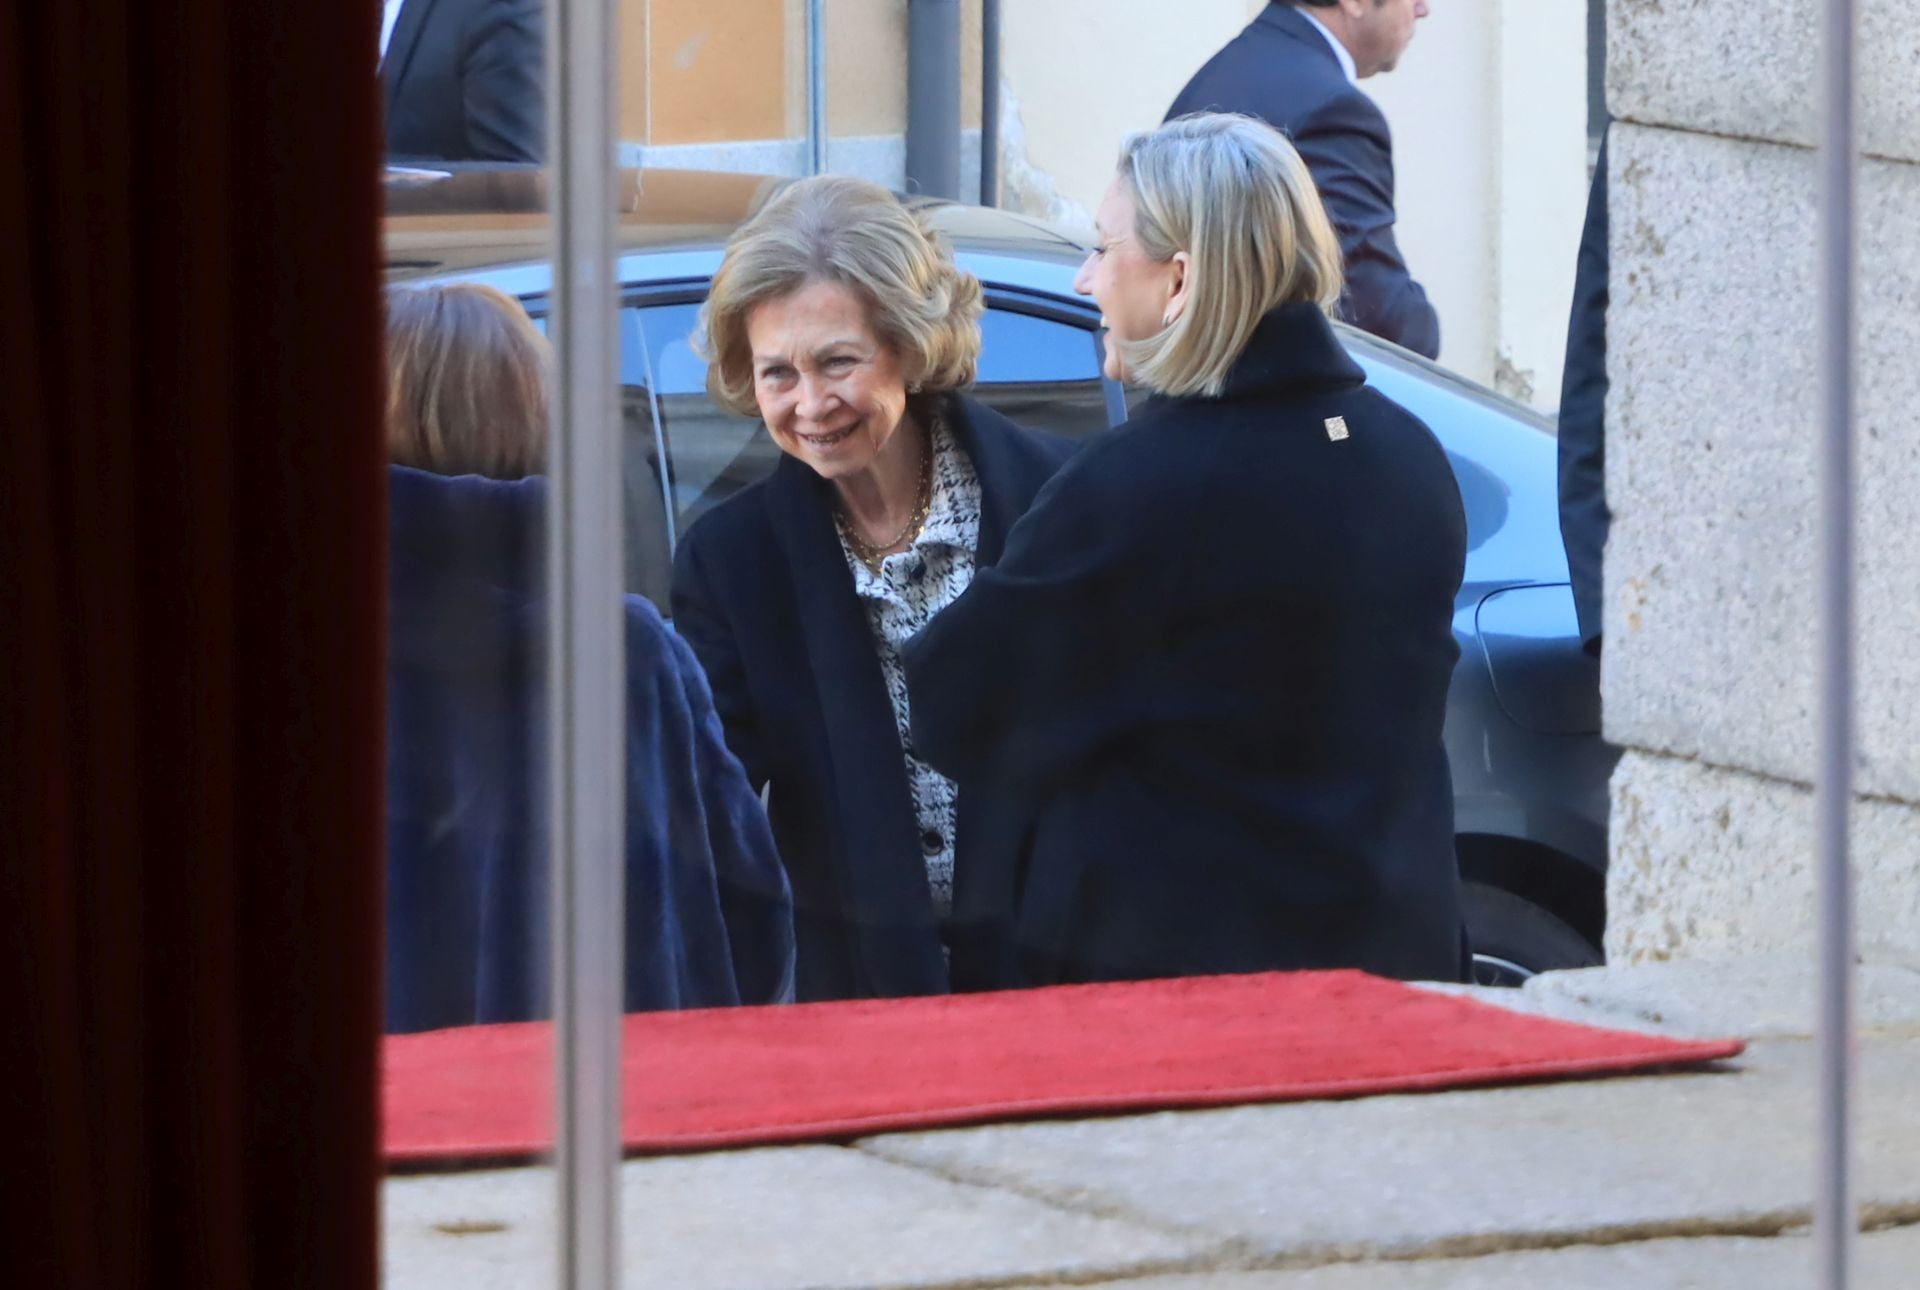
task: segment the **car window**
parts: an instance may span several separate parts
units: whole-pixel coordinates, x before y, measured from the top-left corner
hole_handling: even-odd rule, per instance
[[[1096,333],[1090,327],[990,305],[982,319],[982,350],[976,394],[981,400],[1018,424],[1076,437],[1109,425]]]
[[[771,471],[780,453],[757,419],[733,415],[714,406],[705,395],[706,365],[691,346],[699,304],[691,301],[633,308],[652,369],[649,385],[658,409],[660,437],[667,451],[674,529],[681,533],[714,505]],[[982,319],[983,347],[975,396],[1010,418],[1026,426],[1076,436],[1108,425],[1095,333],[1090,327],[990,306]]]
[[[706,395],[706,365],[691,345],[699,307],[697,301],[649,306],[636,311],[651,359],[663,439],[670,458],[673,511],[676,532],[682,532],[714,505],[772,471],[780,453],[757,418],[737,416],[714,405]]]
[[[654,359],[645,343],[643,310],[628,305],[618,317],[623,527],[622,543],[623,587],[629,593],[644,596],[666,614],[670,589],[674,527],[670,521],[666,501],[672,463],[656,412],[659,403]],[[545,301],[529,302],[530,319],[543,336],[550,331]]]

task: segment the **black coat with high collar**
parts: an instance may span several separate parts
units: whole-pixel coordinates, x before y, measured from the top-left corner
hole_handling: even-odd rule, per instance
[[[946,931],[952,975],[943,957],[900,741],[865,608],[858,597],[834,527],[831,487],[803,463],[783,456],[773,473],[713,509],[688,531],[676,554],[672,602],[676,626],[705,667],[730,745],[755,785],[770,785],[769,813],[794,889],[800,999],[901,996],[1012,984],[1011,873],[988,863],[971,844],[984,803],[963,790],[957,807],[954,914]],[[1073,448],[1069,441],[1024,430],[975,400],[957,396],[946,403],[946,424],[972,463],[983,493],[976,571],[997,559],[1010,529]]]
[[[1457,978],[1464,969],[1449,767],[1441,733],[1457,646],[1450,627],[1465,560],[1464,509],[1444,451],[1423,423],[1369,387],[1317,307],[1296,303],[1265,316],[1218,397],[1153,398],[1127,426],[1093,440],[1042,491],[993,566],[904,650],[916,752],[996,809],[972,842],[1016,876],[1019,973],[1030,984],[1271,969],[1353,967],[1405,978]]]

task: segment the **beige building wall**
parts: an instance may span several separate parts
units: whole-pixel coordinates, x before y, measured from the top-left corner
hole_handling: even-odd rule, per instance
[[[1441,317],[1442,361],[1473,380],[1492,385],[1499,343],[1499,250],[1501,93],[1498,18],[1502,0],[1443,0],[1417,25],[1416,35],[1396,70],[1367,79],[1362,85],[1386,113],[1393,133],[1399,244],[1416,279],[1423,284]],[[1551,4],[1561,0],[1518,0],[1522,3]]]
[[[1587,75],[1586,0],[1436,0],[1397,70],[1368,79],[1363,86],[1386,113],[1394,135],[1399,242],[1415,275],[1426,287],[1442,318],[1442,362],[1467,376],[1548,411],[1556,409],[1575,262],[1587,195]]]
[[[638,145],[708,143],[783,137],[804,126],[804,85],[800,115],[793,113],[788,97],[790,31],[804,40],[804,16],[796,29],[791,22],[802,6],[791,0],[618,0],[618,104],[615,124],[621,140]]]
[[[743,139],[784,137],[790,131],[786,95],[788,24],[785,0],[652,0],[645,4],[649,34],[647,44],[648,142],[709,143]],[[632,8],[637,0],[624,0]]]
[[[1556,406],[1574,261],[1586,200],[1586,0],[1443,0],[1423,22],[1399,69],[1364,82],[1394,129],[1399,242],[1442,317],[1444,363],[1470,377],[1546,409]],[[1035,0],[1006,4],[1003,63],[1004,197],[1008,204],[1085,230],[1107,182],[1120,138],[1156,124],[1190,75],[1265,6],[1265,0],[1192,0],[1173,15],[1161,0]]]
[[[619,94],[617,125],[625,160],[652,165],[794,173],[805,167],[808,115],[807,14],[804,0],[619,0]],[[824,10],[826,47],[825,70],[829,165],[897,186],[903,182],[906,112],[907,0],[828,0]],[[963,188],[977,193],[977,132],[980,118],[981,0],[961,0],[961,119],[973,151],[963,159]]]
[[[1250,20],[1265,0],[1188,0],[1174,8],[1155,0],[1009,0],[1003,4],[1002,61],[1003,203],[1090,233],[1093,212],[1111,176],[1119,145],[1126,134],[1155,126],[1192,73]]]

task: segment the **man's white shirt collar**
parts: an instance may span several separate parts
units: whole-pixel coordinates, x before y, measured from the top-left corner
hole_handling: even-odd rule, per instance
[[[1338,59],[1348,82],[1357,84],[1357,70],[1353,57],[1341,41],[1304,6],[1296,6],[1296,10],[1314,26],[1326,40]]]

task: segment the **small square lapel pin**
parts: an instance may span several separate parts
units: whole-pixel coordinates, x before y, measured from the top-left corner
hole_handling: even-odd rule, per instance
[[[1325,419],[1324,424],[1329,440],[1335,442],[1343,441],[1349,438],[1349,429],[1343,416],[1335,416]]]

